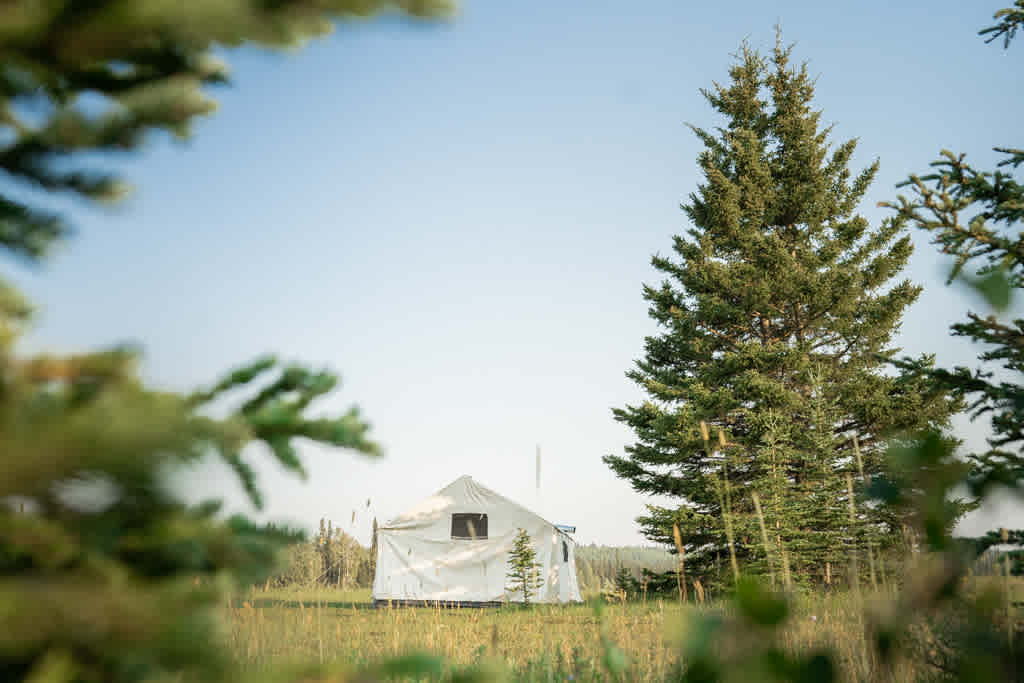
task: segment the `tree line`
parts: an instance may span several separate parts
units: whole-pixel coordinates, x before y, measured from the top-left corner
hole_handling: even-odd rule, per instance
[[[617,578],[623,570],[639,580],[645,570],[659,573],[672,570],[676,565],[675,560],[664,547],[645,547],[637,546],[617,547],[592,544],[578,545],[575,550],[575,565],[579,584],[582,593],[591,594],[615,590]]]
[[[283,549],[278,569],[258,585],[265,590],[273,588],[310,588],[318,586],[341,589],[368,588],[373,584],[376,567],[376,537],[377,522],[374,518],[371,546],[365,547],[331,520],[322,518],[317,533],[309,538],[292,544]]]

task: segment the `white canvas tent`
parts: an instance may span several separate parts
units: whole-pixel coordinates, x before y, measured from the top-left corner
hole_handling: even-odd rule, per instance
[[[378,529],[378,545],[373,593],[375,603],[424,604],[481,604],[522,601],[522,594],[505,594],[508,554],[518,529],[523,528],[528,534],[536,552],[542,584],[530,601],[542,603],[580,602],[581,598],[575,569],[574,542],[571,536],[532,512],[472,480],[469,476],[463,476]]]

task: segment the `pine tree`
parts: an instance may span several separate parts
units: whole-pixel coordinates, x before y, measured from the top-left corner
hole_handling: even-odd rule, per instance
[[[877,161],[855,175],[848,167],[857,142],[852,139],[833,148],[812,104],[814,88],[805,66],[790,66],[791,49],[778,43],[768,59],[744,45],[730,71],[730,83],[701,93],[726,124],[712,132],[691,126],[705,147],[698,160],[706,180],[683,208],[693,227],[673,240],[674,257],[655,255],[651,264],[666,278],[659,287],[645,286],[642,292],[660,332],[645,339],[645,354],[626,375],[646,391],[649,400],[614,411],[615,418],[631,428],[637,437],[624,456],[608,455],[603,460],[639,492],[673,497],[681,503],[675,508],[652,506],[638,521],[646,537],[671,546],[673,524],[679,525],[687,552],[687,571],[708,586],[711,575],[730,565],[729,528],[736,556],[745,569],[763,571],[787,559],[793,572],[808,580],[824,579],[826,563],[845,567],[853,545],[881,547],[898,535],[899,521],[890,510],[857,505],[859,530],[850,527],[845,475],[860,476],[854,463],[854,437],[858,437],[865,476],[878,472],[887,438],[927,425],[944,426],[956,403],[922,377],[883,373],[902,314],[921,290],[907,280],[895,281],[913,249],[902,222],[891,218],[874,229],[855,210],[879,168]],[[766,553],[752,505],[752,492],[759,492],[771,545]]]
[[[300,438],[374,455],[380,451],[355,408],[339,416],[309,416],[310,406],[338,384],[335,375],[261,357],[197,391],[179,394],[147,387],[139,376],[137,349],[123,348],[59,357],[18,355],[14,344],[30,320],[31,308],[10,284],[0,280],[0,604],[0,679],[133,682],[159,680],[243,680],[222,640],[217,610],[224,604],[226,586],[262,582],[274,567],[284,547],[302,535],[284,528],[259,526],[238,515],[225,520],[216,500],[191,508],[180,499],[168,476],[213,455],[231,467],[256,508],[263,502],[249,458],[264,451],[290,473],[304,474],[295,443]],[[329,31],[333,19],[394,7],[429,13],[435,6],[428,2],[372,0],[189,2],[62,1],[16,0],[0,3],[0,169],[6,181],[0,192],[0,250],[36,262],[69,227],[66,220],[47,206],[56,192],[102,201],[120,197],[122,184],[112,173],[82,168],[85,159],[100,166],[109,153],[138,149],[150,130],[186,134],[190,122],[214,107],[200,89],[225,80],[225,70],[213,54],[244,43],[283,46]]]
[[[506,589],[507,593],[522,595],[524,604],[529,604],[531,597],[545,583],[540,573],[541,567],[536,561],[536,552],[526,531],[520,528],[513,542],[513,546],[509,553],[507,578],[508,582]]]
[[[1005,156],[993,172],[972,168],[963,155],[944,150],[939,161],[933,162],[934,172],[920,176],[914,174],[901,186],[909,186],[914,194],[910,199],[901,195],[895,203],[884,203],[917,228],[928,231],[942,253],[956,256],[948,281],[961,278],[984,295],[996,312],[1005,312],[1024,286],[1024,185],[1010,172],[1024,164],[1024,148],[998,147],[994,150]],[[898,363],[903,369],[927,376],[966,400],[973,419],[990,415],[992,434],[987,451],[973,455],[977,484],[1004,483],[1014,486],[1024,478],[1024,338],[1024,319],[1004,320],[987,313],[970,312],[966,321],[952,325],[953,334],[988,346],[980,355],[981,362],[1001,366],[998,382],[991,370],[960,367],[949,369],[921,367],[908,358]],[[990,42],[1001,37],[1006,50],[1019,27],[1024,26],[1024,0],[1017,0],[1014,7],[1001,9],[994,15],[998,23],[979,32]],[[965,267],[981,264],[976,274],[964,274]]]
[[[626,599],[634,598],[639,589],[639,583],[627,567],[621,566],[615,576],[614,581],[615,589]]]

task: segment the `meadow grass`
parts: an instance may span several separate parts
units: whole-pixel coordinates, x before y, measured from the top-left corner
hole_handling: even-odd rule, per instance
[[[625,655],[627,679],[641,681],[665,680],[678,673],[689,625],[701,614],[729,612],[729,604],[697,606],[668,598],[604,605],[597,611],[593,604],[492,608],[373,608],[368,591],[309,590],[257,592],[237,597],[227,610],[231,646],[244,668],[255,673],[288,659],[361,666],[392,656],[416,652],[439,655],[456,669],[493,662],[525,679],[603,679],[608,642],[613,644]],[[795,654],[828,648],[837,655],[842,680],[876,679],[880,672],[866,640],[865,612],[892,600],[891,594],[867,592],[858,599],[850,593],[799,595],[792,600],[792,616],[782,630],[774,635],[785,650]],[[915,665],[907,660],[885,675],[892,681],[913,681],[922,678]],[[1024,595],[1024,583],[1014,581],[1017,594]],[[730,647],[746,647],[741,638]],[[757,632],[742,637],[761,638]]]
[[[677,660],[672,653],[677,649],[665,625],[680,619],[683,610],[678,604],[660,601],[606,607],[600,620],[591,605],[443,609],[431,608],[374,608],[367,602],[339,606],[344,596],[324,595],[321,603],[295,602],[274,605],[246,600],[231,609],[230,636],[235,653],[246,667],[258,671],[281,659],[307,659],[360,666],[388,657],[413,652],[437,654],[460,669],[490,659],[500,660],[504,666],[521,674],[536,669],[588,678],[602,669],[602,626],[627,657],[639,680],[658,680],[667,676]]]

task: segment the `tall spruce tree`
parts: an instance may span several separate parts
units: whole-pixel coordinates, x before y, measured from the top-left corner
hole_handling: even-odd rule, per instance
[[[729,526],[736,556],[745,570],[781,569],[784,558],[795,576],[821,580],[847,566],[851,548],[877,553],[899,537],[900,521],[892,510],[855,503],[856,521],[850,521],[847,474],[856,481],[879,471],[886,438],[927,426],[943,426],[957,404],[922,377],[883,373],[903,311],[919,296],[920,288],[906,280],[894,281],[913,251],[900,219],[888,219],[875,228],[854,211],[878,170],[878,162],[855,174],[848,168],[857,140],[832,146],[811,101],[815,88],[805,66],[790,66],[791,49],[778,43],[768,59],[744,45],[730,71],[731,83],[700,92],[727,123],[713,132],[690,126],[705,145],[698,159],[705,180],[682,208],[694,227],[673,239],[674,257],[654,256],[651,264],[666,278],[658,287],[644,286],[643,294],[661,331],[645,339],[645,354],[626,375],[645,389],[649,400],[614,411],[615,419],[630,426],[637,437],[624,456],[608,455],[603,460],[639,492],[674,497],[679,507],[652,506],[638,520],[646,537],[671,545],[673,524],[679,525],[687,552],[687,572],[704,577],[730,567]],[[753,492],[759,493],[770,543],[765,547],[753,506]],[[853,439],[859,439],[860,469]]]

